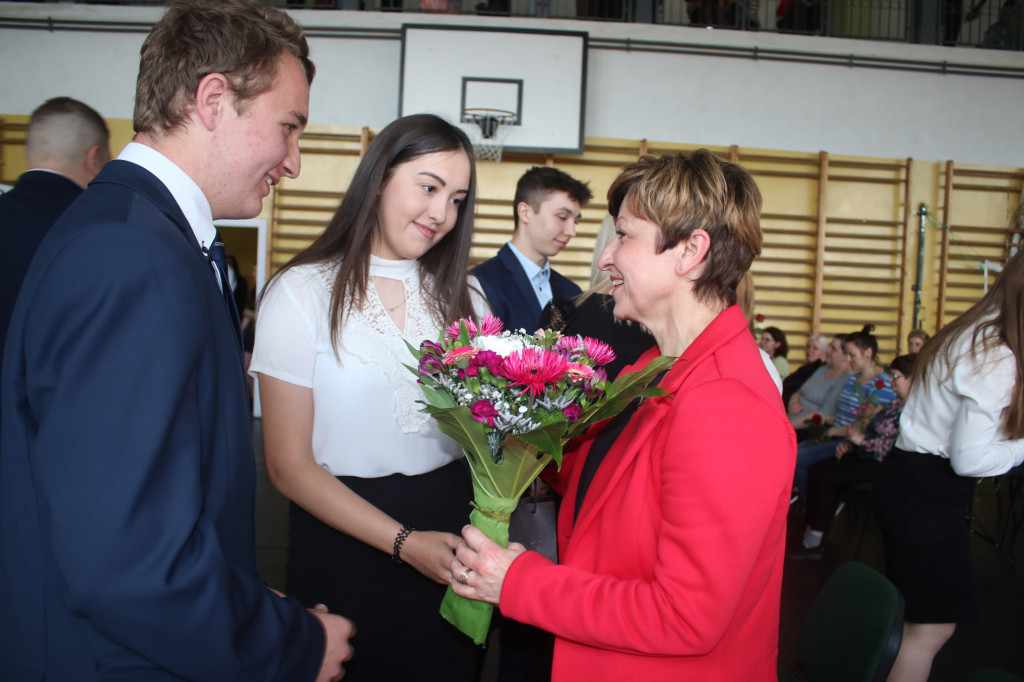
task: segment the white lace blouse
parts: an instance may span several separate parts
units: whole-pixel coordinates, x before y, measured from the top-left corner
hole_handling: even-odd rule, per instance
[[[414,475],[432,471],[462,456],[461,449],[420,410],[422,393],[413,374],[405,367],[415,362],[405,342],[418,346],[424,339],[437,340],[441,324],[430,316],[419,278],[417,261],[390,261],[372,257],[366,303],[362,309],[350,311],[343,324],[339,351],[336,355],[329,330],[331,287],[337,266],[307,265],[289,269],[270,286],[259,308],[250,374],[261,374],[312,389],[314,405],[313,450],[316,461],[333,475],[371,478],[396,474]],[[406,295],[406,322],[402,334],[384,308],[373,284],[373,276],[403,281]],[[487,303],[474,293],[474,306],[479,315],[487,310]],[[479,290],[479,285],[470,277],[471,286]]]

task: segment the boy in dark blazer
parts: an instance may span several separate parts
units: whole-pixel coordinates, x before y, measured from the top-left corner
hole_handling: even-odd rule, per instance
[[[506,329],[524,329],[530,333],[537,329],[543,308],[552,298],[569,299],[581,294],[581,288],[551,268],[549,259],[559,253],[576,233],[576,224],[581,216],[581,208],[593,195],[586,184],[553,167],[533,167],[519,179],[514,200],[515,227],[511,241],[501,248],[497,255],[474,268],[472,272],[478,279],[495,315],[502,320]]]
[[[337,680],[349,655],[352,623],[319,607],[309,610],[269,589],[256,573],[255,509],[256,475],[239,332],[218,262],[215,219],[256,217],[274,183],[299,173],[298,136],[305,127],[313,68],[301,29],[288,15],[253,0],[191,0],[171,6],[142,46],[134,115],[136,139],[108,164],[46,236],[26,276],[11,321],[5,355],[0,450],[0,669],[8,680]]]

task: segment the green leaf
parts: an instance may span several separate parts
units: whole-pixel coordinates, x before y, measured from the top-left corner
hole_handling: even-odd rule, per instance
[[[464,449],[470,451],[484,459],[490,459],[490,448],[486,436],[486,426],[473,418],[468,407],[460,406],[454,408],[440,409],[430,412],[436,420],[440,430],[451,437]]]
[[[430,407],[441,409],[457,408],[458,404],[454,397],[445,389],[437,389],[422,383],[421,388]]]
[[[460,321],[460,331],[459,335],[457,339],[458,345],[461,347],[469,346],[471,343],[470,335],[467,327],[464,321]]]
[[[565,420],[563,419],[555,423],[517,436],[518,438],[533,446],[539,451],[552,457],[560,466],[562,454],[562,437],[565,430]]]
[[[617,416],[633,399],[658,396],[667,394],[662,388],[648,386],[658,375],[670,368],[677,358],[667,356],[660,356],[654,359],[639,371],[618,377],[609,388],[604,401],[600,401],[583,412],[579,420],[566,431],[566,438],[573,438],[583,433],[590,425]]]

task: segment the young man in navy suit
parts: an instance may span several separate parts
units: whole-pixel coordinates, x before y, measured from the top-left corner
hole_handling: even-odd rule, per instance
[[[267,588],[256,572],[255,510],[256,476],[237,316],[220,261],[214,219],[256,217],[273,185],[300,172],[298,138],[306,123],[313,68],[301,29],[288,15],[253,0],[189,0],[171,7],[143,43],[135,104],[135,141],[107,165],[48,233],[27,273],[12,318],[5,355],[0,450],[0,668],[7,680],[338,680],[351,650],[352,623],[319,607],[309,610]]]
[[[582,293],[577,285],[551,268],[548,260],[559,253],[576,233],[576,225],[581,216],[581,208],[593,195],[586,184],[553,167],[533,167],[519,179],[514,200],[515,227],[511,241],[504,246],[496,256],[478,265],[472,272],[479,280],[495,315],[502,320],[506,329],[524,329],[530,333],[537,329],[543,308],[552,298],[569,299]]]

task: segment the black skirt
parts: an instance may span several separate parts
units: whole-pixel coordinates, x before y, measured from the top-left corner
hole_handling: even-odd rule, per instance
[[[327,526],[293,503],[290,509],[290,530],[286,590],[308,606],[323,602],[331,611],[353,620],[358,634],[353,640],[355,657],[345,665],[345,681],[382,681],[435,680],[447,682],[469,682],[477,678],[483,650],[441,618],[438,612],[446,587],[433,582],[408,565],[395,564],[388,555]],[[396,520],[420,530],[445,531],[457,534],[468,521],[472,492],[469,476],[462,462],[457,461],[432,472],[415,476],[395,475],[379,478],[338,477],[341,482]]]
[[[885,539],[887,575],[902,593],[906,602],[905,619],[913,623],[954,623],[972,620],[976,617],[975,587],[970,561],[970,541],[967,514],[976,479],[957,476],[946,458],[924,453],[908,452],[894,447],[882,464],[874,492],[875,506]]]

